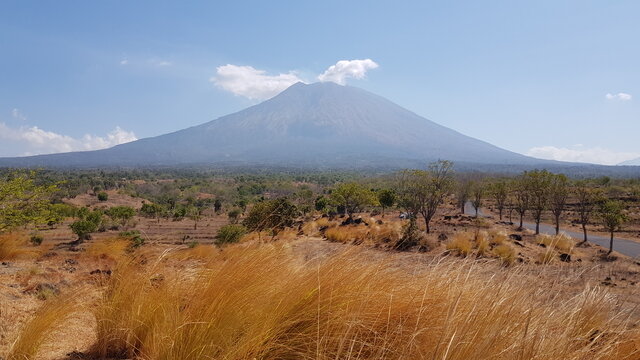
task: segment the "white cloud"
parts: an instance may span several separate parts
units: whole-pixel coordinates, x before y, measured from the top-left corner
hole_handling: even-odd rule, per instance
[[[124,59],[120,61],[120,65],[124,65],[123,66],[128,64],[130,62],[126,59]]]
[[[250,66],[240,66],[229,64],[223,66],[217,67],[216,76],[209,80],[223,89],[238,95],[246,97],[250,99],[261,100],[271,98],[295,83],[303,81],[293,72],[283,73],[276,75],[267,75],[266,71],[257,69]]]
[[[620,92],[620,93],[615,94],[607,93],[605,96],[605,98],[609,100],[613,100],[628,101],[632,99],[632,95],[627,93]]]
[[[135,133],[126,131],[118,127],[104,136],[98,136],[87,134],[80,138],[76,138],[41,129],[36,126],[14,128],[10,127],[3,123],[0,123],[0,139],[17,143],[26,149],[25,155],[27,154],[31,155],[75,151],[97,150],[136,140]]]
[[[378,67],[379,65],[370,59],[365,59],[363,60],[339,60],[336,64],[329,67],[324,73],[319,75],[318,78],[321,82],[331,81],[342,85],[346,84],[346,79],[349,78],[361,79],[365,77],[367,71]]]
[[[561,148],[553,146],[547,146],[535,147],[528,150],[526,155],[538,158],[553,160],[590,163],[608,165],[614,165],[622,162],[640,157],[640,153],[624,152],[619,152],[599,147],[590,148],[586,148],[581,145],[575,145],[569,148]]]
[[[15,108],[13,108],[11,113],[12,117],[19,120],[24,121],[28,120],[27,119],[26,115],[23,114],[19,109]]]

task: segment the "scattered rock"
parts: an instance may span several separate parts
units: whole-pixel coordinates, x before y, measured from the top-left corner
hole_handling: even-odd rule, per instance
[[[449,238],[448,237],[446,234],[442,233],[438,235],[438,240],[441,241],[445,241]]]
[[[514,241],[513,243],[518,246],[523,247],[524,247],[526,246],[519,241],[515,240]]]
[[[108,270],[103,270],[97,269],[89,272],[90,275],[105,275],[109,276],[113,273],[112,272],[109,268]]]
[[[521,241],[522,241],[522,235],[518,234],[510,234],[509,237],[510,238],[514,240]]]
[[[77,260],[73,259],[65,259],[64,263],[68,265],[76,265],[78,264]]]
[[[547,246],[543,243],[540,243],[537,245],[543,248],[546,248]]]
[[[379,225],[381,225],[385,223],[383,221],[379,219],[380,220],[378,220],[375,222]]]
[[[571,255],[569,254],[563,253],[559,255],[561,261],[566,262],[571,262]]]

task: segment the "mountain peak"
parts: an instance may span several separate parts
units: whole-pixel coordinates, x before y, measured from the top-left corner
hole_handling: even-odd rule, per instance
[[[152,138],[143,139],[104,150],[90,152],[62,154],[21,159],[22,164],[51,165],[59,159],[61,165],[92,166],[115,165],[172,165],[202,163],[229,163],[283,165],[303,167],[311,166],[340,167],[362,164],[393,167],[408,161],[423,163],[439,159],[446,159],[459,162],[493,164],[527,164],[537,160],[501,149],[485,142],[464,135],[433,122],[399,106],[382,97],[352,86],[344,86],[331,82],[319,82],[308,84],[298,82],[272,98],[249,108],[185,130]]]

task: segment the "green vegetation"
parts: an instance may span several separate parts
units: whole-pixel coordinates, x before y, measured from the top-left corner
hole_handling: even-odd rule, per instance
[[[235,243],[239,241],[241,237],[247,233],[247,229],[245,226],[237,224],[230,224],[224,226],[219,229],[216,235],[216,244],[220,245],[232,243]]]

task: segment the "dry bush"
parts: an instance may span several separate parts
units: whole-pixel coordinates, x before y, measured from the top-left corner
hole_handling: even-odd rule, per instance
[[[541,264],[548,264],[552,263],[555,260],[556,256],[556,252],[552,249],[554,248],[548,247],[550,248],[546,248],[543,252],[537,254],[537,262]]]
[[[489,252],[491,247],[491,243],[489,235],[485,232],[479,232],[475,235],[475,239],[477,254],[479,256],[486,256]]]
[[[305,223],[302,228],[303,233],[308,236],[321,236],[321,229],[330,227],[337,226],[337,223],[331,221],[327,218],[323,218],[321,217],[316,220]]]
[[[539,235],[537,239],[539,244],[544,244],[548,248],[556,249],[556,250],[564,252],[571,253],[571,252],[575,246],[575,241],[570,237],[564,234],[554,235],[556,236],[544,235]]]
[[[504,265],[512,265],[515,261],[517,255],[515,250],[510,245],[504,244],[496,246],[493,250],[493,252]]]
[[[503,244],[509,240],[508,236],[504,231],[500,231],[492,230],[487,233],[490,239],[490,244],[495,245],[499,245]]]
[[[127,250],[131,248],[131,241],[127,239],[119,237],[115,237],[102,240],[97,240],[90,243],[85,253],[86,255],[95,259],[109,259],[117,261],[121,260],[126,254]]]
[[[16,232],[12,232],[8,233],[0,234],[0,260],[10,260],[18,258],[32,257],[37,255],[41,250],[28,245],[28,239],[26,235]]]
[[[459,255],[465,257],[471,253],[474,247],[474,244],[470,238],[470,234],[463,232],[459,232],[454,234],[452,238],[446,246],[446,249],[453,251]]]

